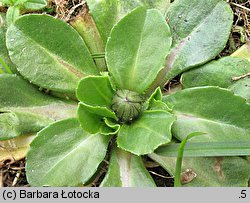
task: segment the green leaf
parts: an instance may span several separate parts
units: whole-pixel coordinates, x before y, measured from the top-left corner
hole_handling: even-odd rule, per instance
[[[184,73],[181,80],[182,85],[186,88],[201,86],[219,86],[225,88],[227,88],[236,82],[231,79],[234,77],[240,76],[250,72],[250,63],[248,60],[244,59],[236,58],[228,56],[229,57],[224,57],[216,61],[213,61],[197,68]]]
[[[250,78],[248,77],[244,78],[243,78],[237,81],[232,85],[228,88],[230,89],[236,94],[241,96],[241,97],[245,98],[248,103],[250,103]]]
[[[89,134],[82,129],[76,119],[68,119],[52,124],[38,133],[38,135],[30,145],[30,149],[27,155],[26,170],[28,182],[29,182],[31,186],[79,186],[86,183],[96,172],[100,163],[102,162],[105,157],[110,137],[111,136],[105,136],[98,134]]]
[[[129,0],[131,1],[123,0],[107,0],[103,1],[95,0],[86,0],[89,10],[89,11],[95,22],[98,29],[103,40],[104,44],[106,44],[108,38],[111,30],[116,23],[127,14],[137,7],[142,6],[144,6],[148,8],[155,8],[159,9],[164,15],[169,6],[170,2],[169,0],[153,0],[155,1],[147,0]]]
[[[24,0],[23,5],[24,8],[28,10],[39,10],[47,6],[47,0]]]
[[[131,1],[123,0],[117,0],[117,6],[118,4],[117,11],[117,19],[120,19],[126,15],[134,9],[138,7],[142,6],[149,9],[151,8],[155,8],[161,11],[162,14],[165,15],[167,9],[170,5],[170,0],[153,0],[155,1],[149,0],[129,0]]]
[[[132,154],[124,151],[118,148],[114,148],[111,155],[108,171],[105,177],[100,186],[105,187],[152,187],[156,186],[152,178],[149,173],[146,169],[142,160],[141,157]]]
[[[40,106],[44,106],[57,101],[58,100],[54,98],[42,93],[42,92],[38,90],[38,88],[32,85],[28,82],[20,77],[16,75],[15,75],[4,74],[0,75],[0,109],[15,107],[25,107]]]
[[[163,17],[156,9],[147,10],[141,7],[136,9],[121,20],[113,29],[107,44],[106,51],[106,58],[108,67],[111,77],[118,89],[125,89],[141,93],[148,89],[155,79],[158,73],[163,67],[165,62],[165,58],[169,52],[171,44],[170,30]]]
[[[245,59],[236,58],[232,57],[224,57],[216,61],[214,61],[197,68],[184,73],[182,76],[181,82],[184,87],[187,88],[199,86],[217,86],[232,89],[234,93],[235,93],[245,98],[250,101],[250,97],[249,92],[250,82],[249,78],[244,79],[234,80],[234,78],[250,73],[250,62]]]
[[[16,72],[15,66],[14,65],[11,61],[8,55],[8,51],[6,47],[5,33],[6,33],[7,26],[6,17],[5,13],[0,13],[0,70],[4,70],[2,71],[8,73]]]
[[[242,158],[238,157],[211,157],[207,158],[183,158],[183,166],[182,171],[183,171],[181,179],[184,186],[197,187],[247,187],[250,175],[250,166],[249,162]],[[162,156],[155,154],[151,154],[149,157],[160,164],[164,168],[173,176],[175,172],[176,158],[172,157]]]
[[[12,0],[8,1],[8,0],[4,2],[6,4],[4,5],[16,6],[20,7],[23,10],[39,10],[47,6],[47,0]]]
[[[16,64],[20,73],[32,83],[47,89],[69,94],[69,96],[74,95],[79,79],[90,74],[97,74],[98,72],[93,60],[83,40],[75,30],[64,22],[49,15],[31,14],[20,17],[14,25],[10,26],[6,34],[6,40],[7,46],[11,60]]]
[[[12,2],[12,0],[1,0],[2,5],[5,6],[6,6]]]
[[[120,124],[118,124],[115,122],[116,121],[109,118],[105,118],[107,117],[103,118],[103,119],[105,123],[109,128],[114,129],[112,132],[115,132],[112,134],[117,134],[120,128]]]
[[[153,0],[155,1],[149,0],[139,0],[143,3],[144,2],[146,2],[146,6],[148,6],[148,8],[155,8],[161,11],[162,14],[165,15],[168,8],[169,8],[170,4],[170,0]]]
[[[56,102],[56,99],[45,94],[44,94],[38,90],[38,88],[32,85],[28,82],[20,77],[16,75],[3,74],[1,75],[0,76],[0,109],[14,107],[22,107],[37,106],[41,106],[46,105],[52,102]]]
[[[167,105],[166,103],[162,102],[162,93],[160,87],[158,87],[155,91],[150,97],[147,101],[146,104],[146,109],[149,110],[162,110],[166,111],[171,112],[171,110]]]
[[[117,127],[113,126],[113,127],[106,124],[106,122],[109,123],[108,121],[104,121],[105,118],[111,118],[115,120],[118,120],[114,112],[105,107],[94,106],[90,106],[80,102],[77,110],[78,118],[82,128],[86,131],[93,134],[95,133],[110,134],[115,134],[117,131]]]
[[[76,106],[75,102],[62,100],[52,97],[38,90],[38,88],[20,77],[16,75],[2,74],[0,77],[0,110],[2,111],[13,110],[17,109],[21,111],[23,109],[28,108],[32,109],[34,107],[43,107],[51,105],[50,110],[46,111],[43,109],[38,113],[42,113],[42,111],[45,111],[44,114],[52,114],[57,111],[58,115],[64,116],[62,115],[66,112],[61,111],[64,109],[67,110],[70,115],[70,111],[74,111]],[[56,108],[56,104],[57,105],[61,106],[60,110]],[[71,108],[71,110],[67,108],[67,106]]]
[[[70,101],[66,101],[57,99],[44,94],[35,87],[20,77],[15,75],[3,74],[0,77],[0,127],[0,140],[12,138],[18,136],[36,132],[40,130],[51,122],[71,117],[75,117],[76,107],[77,107],[75,103]]]
[[[163,144],[169,143],[172,137],[171,132],[171,127],[174,121],[175,121],[175,117],[171,114],[165,111],[159,110],[153,110],[151,111],[144,111],[142,115],[138,119],[134,121],[130,124],[124,124],[120,129],[118,133],[117,144],[118,142],[118,147],[137,155],[141,155],[151,153],[158,147]]]
[[[173,124],[172,131],[174,136],[181,140],[185,138],[187,134],[194,132],[204,132],[206,135],[193,138],[192,141],[212,142],[225,141],[249,141],[250,137],[250,105],[242,98],[235,95],[229,90],[217,87],[208,87],[201,87],[185,89],[163,99],[168,104],[173,106],[173,112],[177,117],[177,121]]]
[[[173,35],[173,48],[171,53],[168,58],[166,68],[169,72],[166,77],[165,81],[189,69],[202,64],[214,58],[222,51],[226,44],[230,33],[233,20],[233,13],[229,5],[224,0],[191,0],[193,1],[185,0],[176,0],[171,5],[167,12],[167,22],[169,23],[171,31]]]
[[[20,112],[16,111],[18,112],[8,112],[0,113],[0,140],[6,140],[22,135],[24,135],[38,132],[40,130],[48,125],[53,122],[53,119],[51,119],[47,117],[27,112]]]
[[[159,87],[155,89],[155,90],[151,95],[148,100],[149,106],[150,104],[153,100],[160,101],[162,100],[162,95],[161,88]]]
[[[16,20],[21,14],[20,12],[20,8],[16,6],[10,6],[7,11],[6,16],[6,20],[8,27],[13,24]]]
[[[88,76],[81,80],[77,88],[77,98],[82,102],[88,105],[95,106],[99,106],[111,108],[112,99],[115,93],[110,83],[109,78],[108,76]]]
[[[220,142],[188,142],[185,146],[184,156],[187,157],[209,157],[218,156],[246,156],[250,154],[250,141],[240,141],[240,140],[236,142],[225,141],[225,142],[218,141]],[[167,145],[158,148],[153,152],[161,156],[174,157],[176,157],[178,152],[179,147],[180,143],[171,143]]]

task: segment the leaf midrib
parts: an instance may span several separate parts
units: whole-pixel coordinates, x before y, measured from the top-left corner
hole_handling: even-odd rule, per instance
[[[130,81],[134,81],[134,78],[136,74],[137,70],[137,65],[140,51],[142,44],[142,37],[145,29],[145,25],[147,17],[147,11],[144,18],[144,20],[142,28],[140,35],[138,48],[135,54],[134,60],[132,66],[131,70],[133,70],[130,73]],[[133,84],[133,82],[128,83],[131,84]],[[131,87],[130,88],[131,90]]]
[[[67,153],[60,159],[54,164],[50,168],[47,172],[41,179],[42,181],[46,180],[48,176],[50,176],[51,173],[50,172],[54,170],[61,162],[69,156],[80,148],[87,142],[93,138],[94,138],[95,135],[91,135],[78,144],[77,142],[76,145],[72,146],[71,145],[71,149],[73,148],[73,150],[70,150],[71,151]],[[80,179],[79,182],[81,181]]]
[[[106,105],[105,106],[104,104],[105,108],[107,104],[108,107],[110,105],[111,101],[110,97],[109,99],[108,96],[105,95],[99,88],[94,81],[91,81],[93,86],[94,86],[97,92],[102,96],[105,101],[106,101]]]
[[[54,61],[58,63],[58,64],[63,66],[66,70],[74,75],[79,78],[80,76],[83,77],[86,75],[81,71],[84,71],[77,68],[76,68],[75,64],[71,64],[71,63],[65,61],[57,55],[52,53],[48,49],[43,46],[29,35],[25,34],[22,30],[15,26],[15,29],[21,33],[22,33],[22,36],[28,40],[32,41],[37,47],[45,51],[50,57],[54,59]]]
[[[118,153],[117,153],[119,165],[121,181],[122,183],[122,187],[128,187],[132,186],[130,184],[131,168],[131,158],[132,154],[127,154],[129,155],[124,154],[123,153],[121,158],[121,155]]]
[[[0,108],[0,112],[10,111],[19,112],[23,112],[38,113],[41,115],[46,116],[48,116],[48,114],[46,114],[47,111],[52,108],[55,109],[62,110],[66,112],[67,111],[72,109],[72,110],[77,108],[77,105],[69,104],[65,104],[61,102],[56,102],[46,105],[35,106],[21,107],[12,107]],[[53,120],[54,119],[58,120],[55,118],[61,119],[63,118],[58,118],[58,114],[57,116],[53,116]],[[60,113],[61,115],[61,112]]]

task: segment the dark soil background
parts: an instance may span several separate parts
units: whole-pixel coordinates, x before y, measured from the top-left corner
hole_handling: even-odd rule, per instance
[[[239,48],[243,44],[250,40],[250,0],[228,0],[234,12],[234,22],[230,38],[225,49],[216,57],[218,58],[229,55]],[[0,162],[0,187],[22,187],[29,186],[25,176],[25,159],[24,159],[11,164],[7,162],[3,163]],[[49,7],[43,11],[50,14],[67,22],[75,16],[80,12],[83,12],[86,8],[84,0],[50,0]],[[173,178],[161,167],[156,163],[149,159],[150,158],[145,157],[145,164],[148,170],[152,176],[158,186],[163,187],[173,187]],[[101,167],[101,173],[96,177],[93,183],[88,186],[94,186],[94,187],[98,186],[103,178],[105,173],[107,170],[108,163],[104,162]],[[170,83],[166,85],[166,92],[170,89],[175,87],[179,82],[179,77],[177,77],[170,82]],[[0,6],[0,11],[6,12],[6,8],[1,8]]]

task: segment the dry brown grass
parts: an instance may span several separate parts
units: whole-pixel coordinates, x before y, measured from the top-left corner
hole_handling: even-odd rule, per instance
[[[50,4],[54,7],[56,15],[56,17],[61,19],[67,22],[77,15],[84,7],[85,3],[86,4],[85,0],[51,0]]]

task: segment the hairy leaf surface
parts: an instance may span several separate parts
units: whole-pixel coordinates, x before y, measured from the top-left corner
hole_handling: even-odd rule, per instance
[[[3,74],[0,77],[0,127],[0,140],[10,139],[11,138],[30,133],[34,133],[40,130],[52,122],[63,119],[71,117],[75,117],[77,105],[73,102],[61,100],[52,97],[45,94],[38,90],[38,88],[34,86],[20,77],[15,75]]]
[[[66,24],[66,23],[51,16],[36,14],[31,14],[29,15],[25,15],[19,18],[13,25],[9,27],[6,36],[6,40],[7,46],[11,60],[15,63],[20,73],[32,83],[47,89],[69,94],[69,96],[75,95],[75,90],[80,79],[85,76],[91,74],[98,74],[98,71],[89,51],[79,34],[71,27]]]
[[[127,14],[137,7],[142,6],[149,8],[155,8],[159,9],[164,15],[170,3],[170,0],[153,0],[155,1],[147,0],[109,0],[102,1],[96,0],[86,0],[90,13],[92,16],[98,29],[103,40],[104,44],[106,44],[108,38],[111,30],[116,23]]]
[[[250,102],[250,78],[245,77],[239,78],[244,75],[250,72],[250,62],[245,59],[236,58],[232,57],[224,57],[216,61],[212,62],[196,68],[184,73],[181,80],[182,85],[186,88],[201,86],[217,86],[232,89],[234,93],[235,93],[245,98]],[[233,79],[238,77],[239,79]]]
[[[14,65],[11,61],[8,55],[8,51],[6,45],[6,41],[5,37],[7,26],[6,17],[5,13],[0,13],[0,73],[2,69],[4,73],[5,72],[11,72],[8,70],[10,67],[11,71],[16,72],[15,66]],[[6,67],[7,65],[7,69]]]
[[[38,133],[38,135],[31,144],[27,157],[26,170],[29,183],[33,186],[80,186],[85,183],[94,175],[97,170],[99,165],[105,157],[110,137],[97,134],[90,134],[86,132],[81,128],[77,119],[70,119],[66,120],[60,121],[49,126]]]
[[[169,28],[160,12],[154,9],[147,10],[144,8],[137,8],[126,16],[113,28],[108,41],[106,49],[106,58],[108,67],[111,77],[118,89],[125,89],[137,92],[142,94],[153,83],[158,73],[164,66],[166,56],[168,55],[171,44],[171,36]]]
[[[149,111],[144,111],[142,115],[138,119],[134,121],[130,124],[126,124],[122,125],[118,133],[117,144],[118,142],[118,147],[137,155],[141,155],[151,153],[158,147],[163,144],[169,143],[172,137],[171,132],[171,127],[174,121],[175,121],[175,117],[171,114],[163,110],[153,110]]]
[[[243,98],[233,94],[231,91],[222,88],[205,86],[203,87],[189,88],[178,92],[170,96],[165,97],[164,100],[168,105],[172,106],[173,112],[177,117],[177,121],[173,125],[172,131],[175,137],[181,140],[188,134],[195,132],[202,132],[207,134],[193,138],[192,141],[207,141],[211,142],[224,141],[250,141],[250,106]]]
[[[233,14],[229,5],[224,0],[194,0],[190,1],[184,0],[176,0],[171,5],[167,12],[167,21],[170,26],[171,32],[173,35],[173,48],[168,58],[166,69],[169,71],[167,75],[166,80],[174,77],[182,72],[199,65],[203,64],[217,56],[222,51],[226,44],[230,33],[233,20]]]

